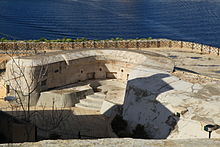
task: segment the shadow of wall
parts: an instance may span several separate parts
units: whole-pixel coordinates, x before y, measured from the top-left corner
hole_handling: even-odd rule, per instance
[[[53,109],[49,110],[30,110],[31,115],[30,122],[34,126],[36,126],[36,131],[34,135],[36,134],[36,141],[48,139],[78,139],[83,138],[87,139],[102,138],[106,138],[111,137],[111,130],[109,127],[109,119],[104,116],[97,113],[86,111],[74,109],[75,110],[67,109]],[[20,128],[14,128],[13,132],[6,132],[11,134],[11,136],[7,136],[7,140],[2,141],[5,142],[13,142],[12,140],[15,139],[15,135],[24,137],[22,140],[16,140],[15,142],[22,142],[27,141],[28,137],[33,137],[32,134],[23,134],[23,132],[19,132]],[[11,115],[17,119],[24,119],[24,111],[7,111],[6,113]],[[1,128],[10,127],[8,128],[14,127],[9,123],[1,123]],[[0,134],[2,134],[4,130],[0,130]],[[29,126],[24,126],[23,129],[27,129],[25,128]],[[28,140],[31,141],[35,141],[35,137],[34,140]]]
[[[168,137],[170,133],[175,127],[179,119],[176,115],[171,112],[164,104],[157,100],[157,96],[165,92],[169,91],[174,89],[162,79],[167,78],[171,76],[168,74],[160,73],[155,74],[148,77],[144,77],[136,78],[128,80],[127,84],[126,91],[123,108],[123,118],[128,121],[130,132],[139,124],[144,125],[145,130],[149,138],[160,139],[164,139]]]
[[[35,141],[36,139],[36,129],[35,125],[32,124],[21,120],[7,113],[0,111],[0,143],[13,143],[20,142]]]

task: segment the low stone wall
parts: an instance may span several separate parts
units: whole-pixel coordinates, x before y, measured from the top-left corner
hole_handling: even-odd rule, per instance
[[[164,39],[161,39],[157,40],[133,40],[111,41],[96,41],[74,42],[64,42],[60,43],[56,42],[23,42],[25,41],[17,42],[0,42],[0,54],[10,53],[17,54],[33,54],[42,52],[50,50],[71,50],[75,49],[92,48],[90,49],[97,48],[125,48],[134,49],[155,48],[187,48],[198,52],[212,54],[219,55],[220,49],[220,48],[209,46],[207,45],[190,42],[180,41],[168,40]]]
[[[198,139],[178,140],[150,140],[125,138],[122,138],[118,139],[103,139],[83,140],[46,140],[34,143],[29,143],[9,144],[1,144],[0,146],[3,147],[9,147],[7,146],[14,147],[31,147],[29,146],[38,147],[58,147],[62,146],[69,147],[84,147],[88,146],[95,147],[103,147],[101,146],[108,147],[118,146],[123,147],[121,146],[130,147],[141,147],[145,146],[156,147],[219,147],[220,145],[220,140],[218,139]]]

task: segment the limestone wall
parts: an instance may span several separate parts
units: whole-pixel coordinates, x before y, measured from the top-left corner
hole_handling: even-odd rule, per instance
[[[220,48],[209,46],[207,45],[190,42],[181,41],[169,40],[162,39],[158,40],[133,40],[111,41],[97,41],[75,42],[68,42],[64,43],[52,42],[46,43],[48,42],[26,42],[20,41],[22,42],[0,42],[0,54],[5,52],[17,54],[17,53],[22,54],[33,54],[50,50],[71,50],[76,49],[91,48],[89,49],[96,48],[122,48],[126,49],[127,48],[135,49],[154,48],[185,48],[203,53],[205,53],[219,55],[219,52]]]
[[[142,53],[138,51],[124,50],[119,50],[105,49],[103,50],[96,49],[92,50],[79,50],[74,52],[72,51],[63,51],[54,53],[42,54],[37,55],[28,57],[19,57],[9,61],[6,66],[6,85],[14,85],[9,88],[28,94],[30,90],[40,91],[44,91],[49,89],[58,87],[87,80],[94,79],[103,79],[114,78],[122,80],[127,80],[129,76],[131,70],[138,65],[141,65],[149,67],[166,71],[172,71],[174,66],[173,62],[169,59],[165,57],[158,54],[147,52]],[[33,100],[33,105],[37,104]],[[23,73],[20,72],[22,69]]]

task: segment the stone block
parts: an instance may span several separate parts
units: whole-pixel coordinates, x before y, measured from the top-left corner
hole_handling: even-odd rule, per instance
[[[212,54],[219,55],[219,48],[214,47],[210,47],[210,53]]]
[[[49,45],[51,45],[51,49],[54,50],[62,50],[63,48],[62,43],[54,42],[53,42]]]
[[[117,41],[107,41],[106,44],[106,48],[117,48]]]
[[[150,46],[150,42],[146,40],[147,41],[143,40],[145,41],[140,40],[139,42],[139,46],[138,44],[139,48],[149,48]]]
[[[183,42],[183,48],[187,48],[192,49],[192,43],[190,42]]]
[[[157,40],[154,40],[150,41],[150,47],[153,48],[157,48],[158,47],[157,42]]]
[[[64,50],[72,50],[73,49],[73,45],[72,42],[65,42],[67,43],[62,43],[61,49]]]
[[[88,95],[93,94],[93,90],[90,86],[86,85],[84,86],[79,86],[70,88],[66,88],[54,90],[43,92],[42,92],[38,101],[37,106],[42,107],[46,106],[47,107],[53,107],[53,106],[58,108],[71,107],[75,105],[77,103],[79,103],[79,100],[85,98],[87,94]]]
[[[172,47],[175,48],[181,48],[181,41],[172,41]]]
[[[124,40],[125,41],[118,41],[118,48],[128,48],[128,41]]]
[[[132,40],[128,42],[128,48],[137,48],[137,41],[136,40]]]
[[[210,54],[210,46],[206,45],[203,45],[202,53],[203,51],[203,53],[207,53]]]
[[[85,48],[95,48],[94,45],[94,41],[86,41],[85,43],[84,41]]]
[[[167,40],[160,40],[160,47],[163,48],[168,48],[169,46],[169,42],[171,41]]]
[[[74,49],[80,49],[84,48],[84,42],[74,42]]]
[[[203,45],[202,44],[194,43],[193,48],[194,46],[194,49],[198,51],[202,51],[203,47]]]
[[[94,45],[96,49],[97,48],[106,48],[106,41],[95,41]]]

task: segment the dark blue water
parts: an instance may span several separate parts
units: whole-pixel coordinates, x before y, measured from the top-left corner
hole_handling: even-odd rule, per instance
[[[91,39],[107,39],[115,37],[130,38],[141,38],[145,37],[164,38],[190,41],[208,44],[220,47],[220,0],[0,0],[0,37],[5,37],[11,39],[38,39],[42,37],[53,39],[65,37],[77,38],[78,37],[85,37]]]

